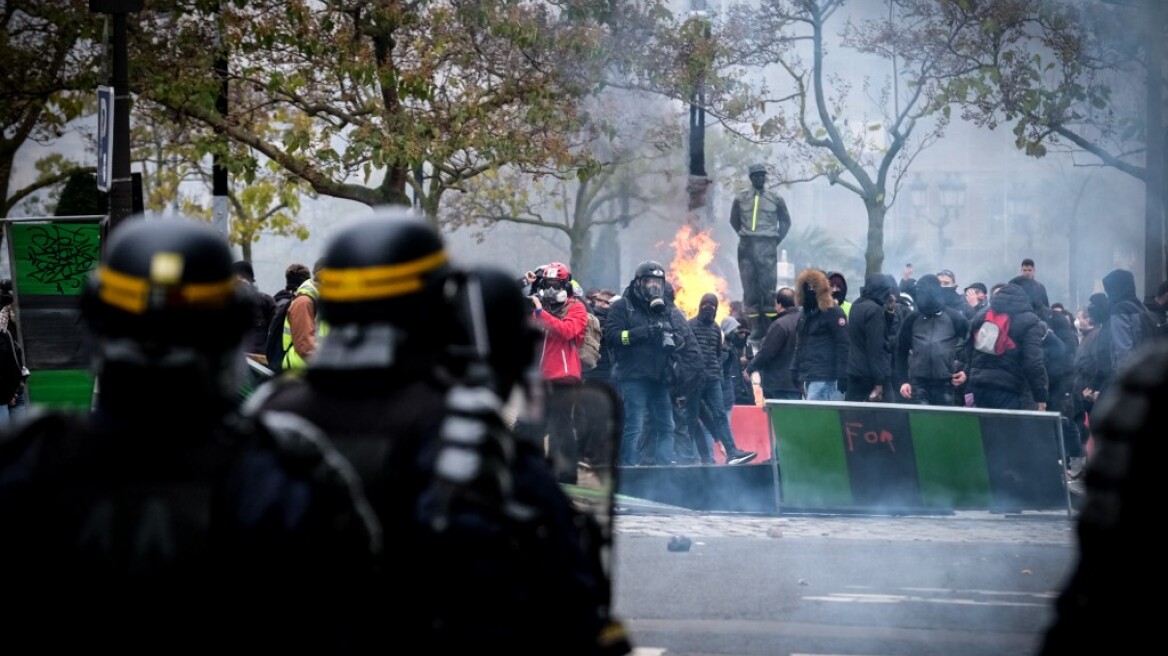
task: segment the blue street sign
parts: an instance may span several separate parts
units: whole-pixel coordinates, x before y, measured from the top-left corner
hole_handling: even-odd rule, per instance
[[[96,174],[98,189],[104,192],[109,192],[111,187],[112,171],[114,105],[115,99],[113,88],[108,86],[98,86],[98,98],[97,170]]]

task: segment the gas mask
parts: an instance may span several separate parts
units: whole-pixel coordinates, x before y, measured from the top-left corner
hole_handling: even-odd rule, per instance
[[[538,293],[539,298],[542,303],[550,305],[560,305],[566,302],[568,296],[566,291],[559,282],[545,282],[543,286]]]
[[[650,310],[655,313],[659,313],[664,312],[666,304],[664,299],[665,283],[664,278],[649,277],[641,279],[639,285],[642,296],[648,302]]]

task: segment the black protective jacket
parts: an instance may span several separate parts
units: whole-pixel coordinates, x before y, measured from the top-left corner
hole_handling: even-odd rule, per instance
[[[672,350],[663,345],[661,334],[650,328],[655,324],[673,333],[675,341],[690,332],[686,318],[677,308],[667,301],[666,311],[659,315],[651,314],[648,304],[631,283],[624,291],[622,296],[610,306],[608,320],[604,328],[604,340],[613,359],[613,379],[619,381],[646,379],[670,383],[673,378]]]
[[[152,653],[182,644],[180,649],[215,650],[229,643],[246,647],[334,652],[348,640],[339,618],[362,607],[344,602],[381,553],[381,530],[367,508],[361,488],[334,448],[310,425],[294,417],[246,419],[233,413],[219,417],[213,410],[163,423],[138,417],[118,418],[101,409],[92,414],[55,413],[33,414],[18,430],[0,436],[0,576],[7,592],[22,600],[6,612],[6,620],[22,627],[5,638],[10,647],[29,636],[39,651],[90,651],[95,644],[118,645],[119,653]],[[331,601],[312,622],[284,623],[276,633],[269,628],[286,618],[287,604],[318,604],[322,594]],[[216,620],[206,622],[209,605],[215,608]]]
[[[991,298],[990,307],[995,313],[1005,313],[1011,316],[1008,334],[1017,346],[1000,355],[984,353],[973,348],[974,337],[985,321],[986,313],[981,313],[971,322],[970,331],[971,338],[967,340],[963,359],[967,364],[969,387],[976,388],[983,387],[1013,392],[1024,395],[1028,386],[1035,402],[1045,403],[1048,399],[1049,382],[1044,360],[1042,341],[1047,329],[1045,325],[1033,311],[1030,298],[1021,287],[1008,283]]]
[[[806,270],[798,277],[796,289],[796,301],[803,309],[797,325],[797,340],[794,366],[798,383],[837,380],[845,377],[848,358],[847,318],[831,294],[831,289],[825,273],[817,270]],[[811,287],[811,297],[804,293],[805,283]]]
[[[849,340],[847,376],[882,381],[888,380],[892,373],[891,336],[889,330],[893,327],[887,316],[886,305],[889,297],[896,294],[896,281],[888,274],[879,274],[871,277],[863,289],[860,297],[851,307],[847,324]]]
[[[801,315],[801,309],[797,307],[783,309],[771,323],[758,351],[748,364],[746,369],[748,373],[759,372],[764,396],[772,392],[796,392],[800,391],[794,380],[792,369],[795,353],[797,324]]]

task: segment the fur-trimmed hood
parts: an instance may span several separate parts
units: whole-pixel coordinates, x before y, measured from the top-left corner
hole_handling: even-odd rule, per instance
[[[804,269],[797,277],[795,289],[797,307],[804,307],[808,288],[813,291],[820,311],[825,311],[838,305],[837,301],[832,297],[832,289],[826,273],[818,269]]]

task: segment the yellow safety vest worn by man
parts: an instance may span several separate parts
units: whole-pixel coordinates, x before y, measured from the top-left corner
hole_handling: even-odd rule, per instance
[[[284,321],[282,345],[284,351],[283,370],[304,368],[308,357],[315,351],[317,338],[327,334],[327,325],[322,322],[317,323],[315,308],[319,296],[315,281],[310,279],[302,283],[295,292],[295,298],[291,301]]]

